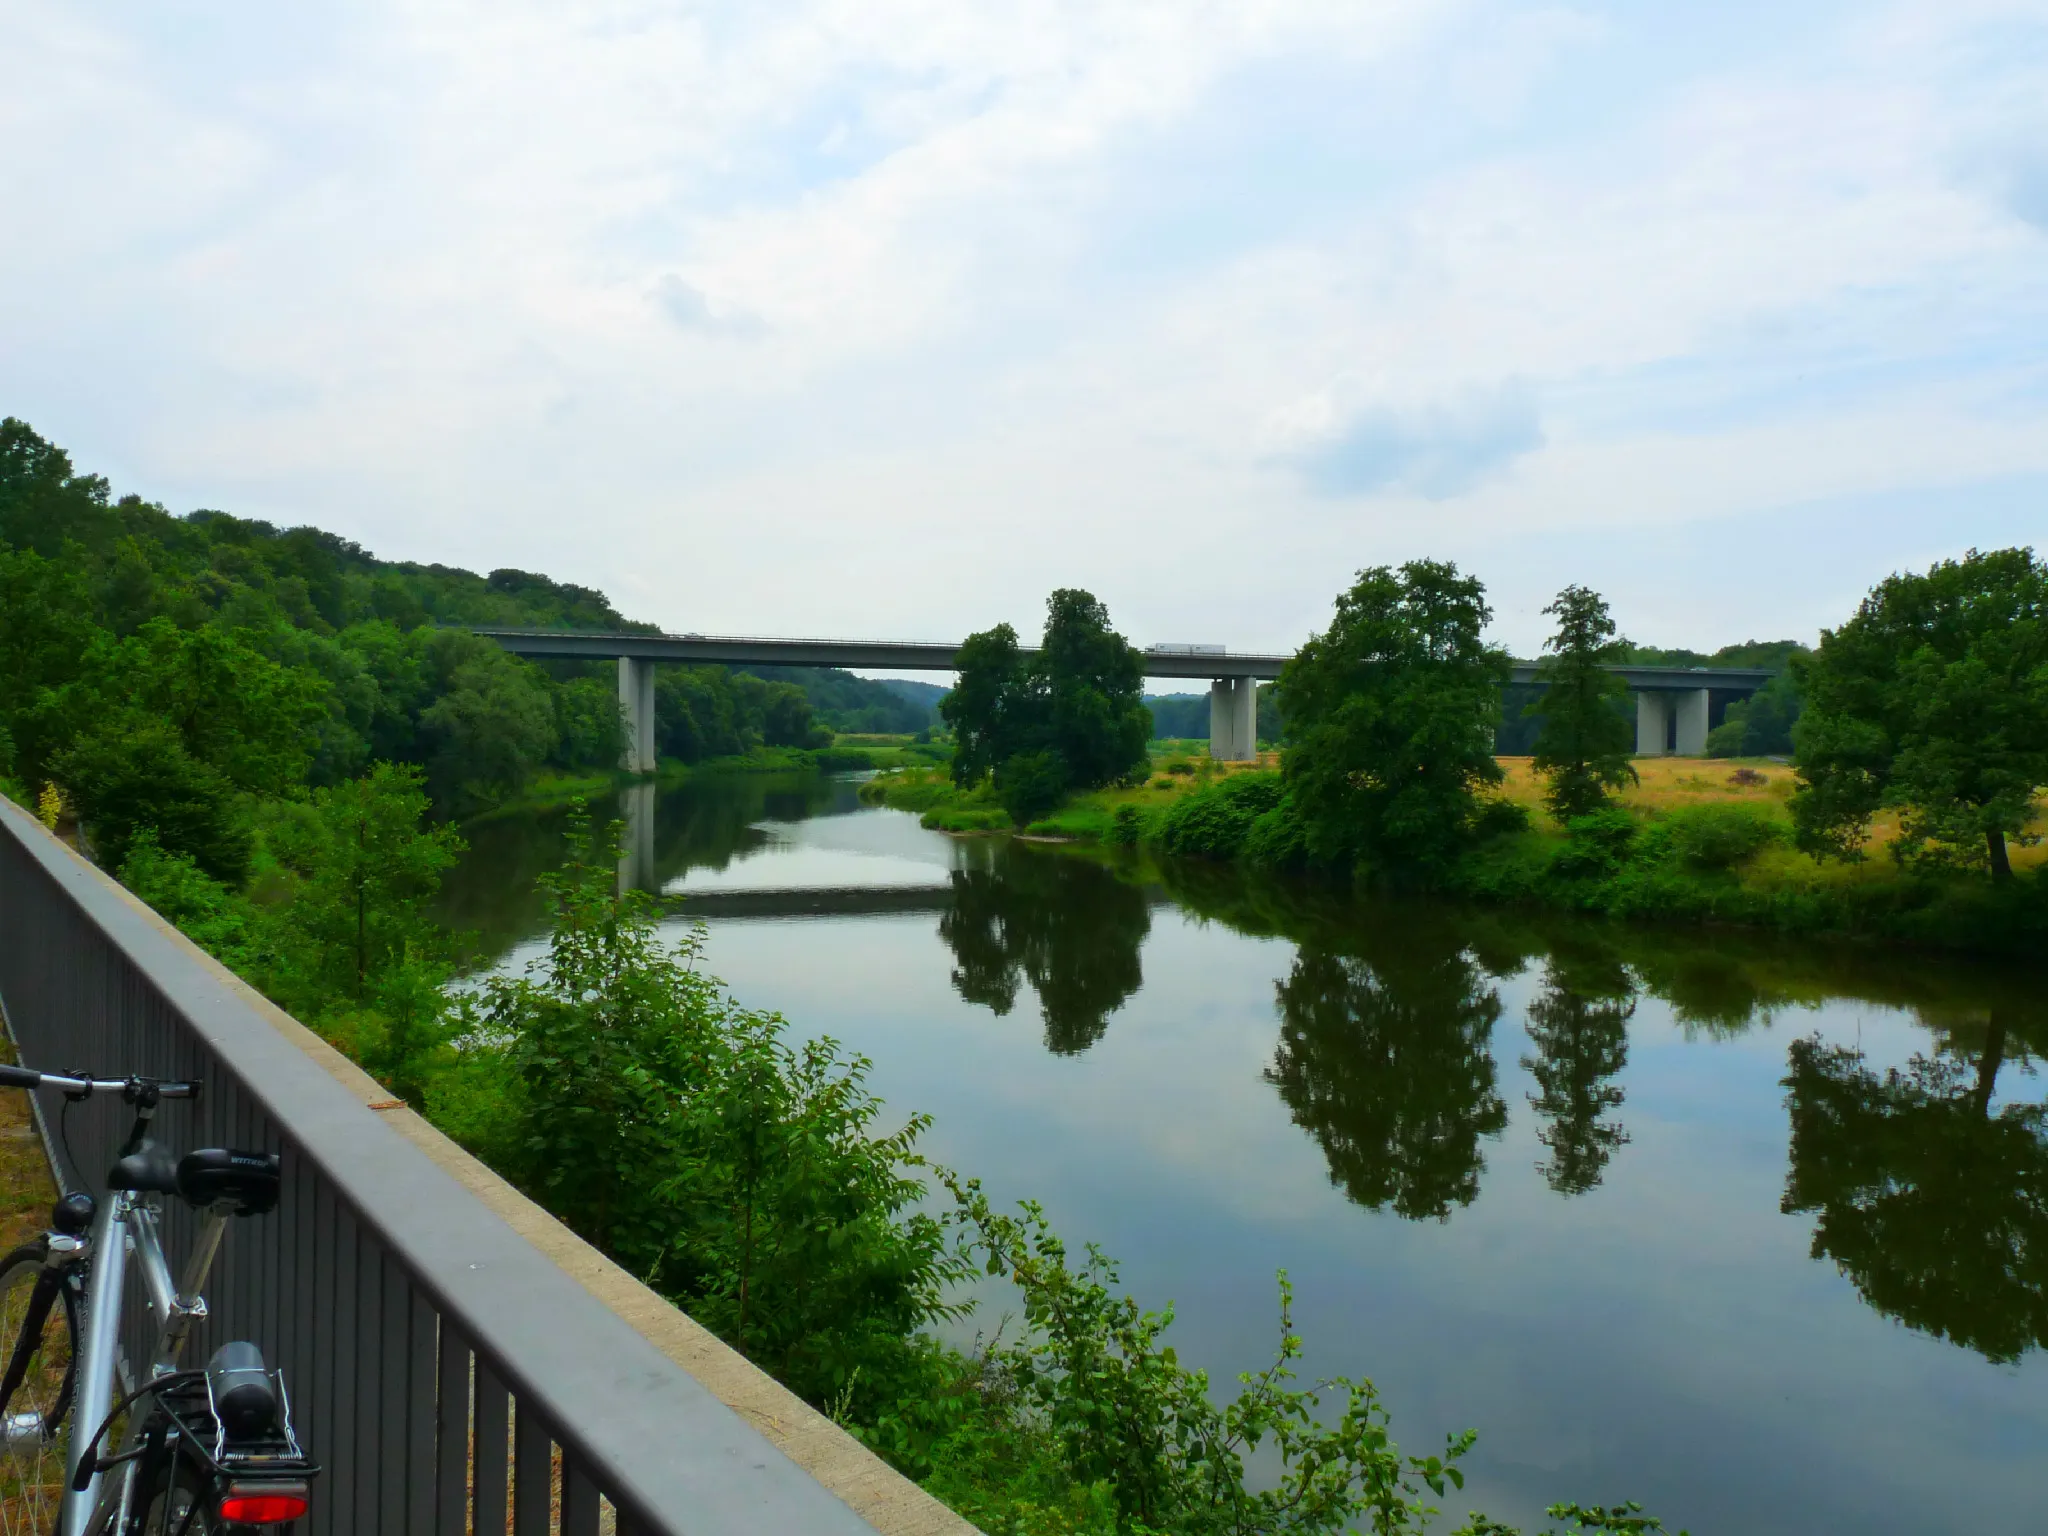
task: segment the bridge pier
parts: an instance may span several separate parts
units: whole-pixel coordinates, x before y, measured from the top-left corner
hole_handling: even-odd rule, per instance
[[[1666,756],[1669,725],[1669,705],[1666,697],[1662,692],[1645,689],[1635,692],[1637,738],[1635,756]]]
[[[1257,680],[1251,676],[1213,679],[1211,687],[1211,732],[1210,753],[1213,760],[1230,762],[1255,760],[1257,756],[1256,703]]]
[[[1675,717],[1675,754],[1687,757],[1703,757],[1706,753],[1710,704],[1709,689],[1701,688],[1681,693],[1673,702]]]
[[[1642,689],[1635,692],[1637,724],[1636,756],[1705,756],[1710,712],[1710,692],[1708,688],[1678,690]]]
[[[646,775],[655,771],[657,764],[655,727],[654,662],[650,659],[623,656],[618,659],[619,695],[624,734],[620,765],[625,772]]]

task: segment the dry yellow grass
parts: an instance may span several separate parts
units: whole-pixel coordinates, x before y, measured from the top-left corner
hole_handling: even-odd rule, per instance
[[[1620,804],[1634,810],[1653,812],[1690,805],[1742,803],[1783,810],[1797,785],[1794,770],[1785,764],[1695,758],[1667,757],[1634,760],[1641,783],[1624,788],[1619,797]],[[1507,797],[1525,804],[1541,818],[1543,783],[1527,757],[1503,757],[1498,760],[1508,776],[1503,791]],[[1864,846],[1867,853],[1878,856],[1899,832],[1898,814],[1886,811],[1875,818]],[[2015,870],[2048,865],[2048,841],[2029,847],[2013,842],[2008,851]],[[1762,784],[1746,785],[1732,782],[1738,769],[1747,769],[1764,777]],[[2037,816],[2030,830],[2037,834],[2048,831],[2048,816]]]

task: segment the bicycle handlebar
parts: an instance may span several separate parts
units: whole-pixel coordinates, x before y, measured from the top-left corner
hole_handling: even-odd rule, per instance
[[[202,1083],[195,1080],[160,1080],[137,1076],[120,1079],[100,1079],[42,1072],[13,1065],[0,1065],[0,1087],[32,1088],[47,1086],[84,1097],[96,1092],[121,1092],[126,1096],[146,1086],[154,1088],[157,1097],[165,1099],[192,1099],[198,1097]]]

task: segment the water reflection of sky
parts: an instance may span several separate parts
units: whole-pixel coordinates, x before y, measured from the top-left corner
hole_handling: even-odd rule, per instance
[[[2035,1357],[2004,1367],[1878,1314],[1828,1262],[1809,1258],[1812,1217],[1780,1214],[1787,1169],[1786,1046],[1813,1030],[1894,1064],[1929,1045],[1908,1013],[1847,1001],[1790,1009],[1727,1039],[1684,1028],[1659,998],[1643,996],[1631,1024],[1619,1119],[1630,1135],[1589,1194],[1563,1199],[1543,1181],[1524,1013],[1539,989],[1540,965],[1496,983],[1504,1005],[1490,1042],[1508,1127],[1487,1143],[1478,1199],[1442,1224],[1366,1212],[1331,1185],[1324,1153],[1263,1078],[1276,1045],[1275,986],[1294,965],[1294,943],[1249,937],[1166,909],[1155,912],[1142,951],[1144,986],[1080,1055],[1049,1054],[1029,988],[1007,1018],[964,1001],[951,982],[955,961],[929,914],[806,923],[712,923],[705,962],[749,1005],[781,1011],[806,1033],[832,1033],[875,1060],[873,1084],[893,1104],[936,1114],[928,1150],[1006,1196],[1037,1195],[1069,1239],[1094,1238],[1123,1261],[1125,1279],[1147,1303],[1177,1302],[1180,1352],[1221,1378],[1265,1363],[1273,1343],[1273,1270],[1291,1271],[1311,1371],[1374,1375],[1410,1450],[1434,1450],[1447,1429],[1481,1429],[1470,1490],[1451,1502],[1540,1528],[1543,1502],[1635,1498],[1695,1532],[2037,1530],[2048,1465],[2048,1384]],[[716,876],[692,870],[682,889],[924,884],[976,851],[890,813],[767,825],[770,840]],[[2016,1072],[2000,1088],[2039,1094]]]

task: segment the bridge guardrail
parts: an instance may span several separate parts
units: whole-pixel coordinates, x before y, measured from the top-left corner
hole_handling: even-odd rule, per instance
[[[0,1007],[27,1063],[202,1079],[207,1086],[196,1105],[166,1107],[159,1131],[171,1146],[229,1145],[281,1152],[286,1186],[278,1211],[233,1227],[208,1291],[209,1315],[188,1349],[201,1360],[222,1340],[249,1337],[285,1372],[302,1438],[324,1466],[308,1523],[313,1536],[498,1536],[599,1536],[755,1536],[766,1532],[874,1536],[875,1528],[357,1096],[292,1033],[305,1033],[6,799],[0,797]],[[111,1149],[125,1125],[120,1103],[100,1097],[71,1109],[68,1140],[89,1162],[65,1177],[100,1194],[101,1170],[85,1149]],[[173,1254],[190,1242],[190,1215],[175,1201],[164,1215]],[[137,1316],[127,1347],[132,1359],[146,1346]]]

